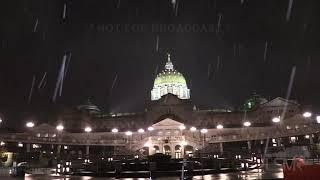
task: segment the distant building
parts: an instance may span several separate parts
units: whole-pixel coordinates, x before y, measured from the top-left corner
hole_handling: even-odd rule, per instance
[[[173,64],[168,54],[167,62],[163,71],[156,76],[151,94],[151,100],[147,103],[145,112],[125,113],[104,113],[90,101],[78,106],[71,111],[59,115],[57,122],[39,125],[23,133],[8,133],[0,135],[0,139],[9,143],[23,143],[28,151],[36,150],[49,144],[58,154],[63,150],[62,146],[67,146],[67,152],[73,152],[73,154],[100,154],[106,146],[114,150],[113,155],[118,154],[126,155],[131,154],[148,155],[156,153],[163,153],[168,154],[175,158],[180,158],[186,155],[192,156],[200,149],[207,153],[217,153],[221,154],[235,152],[235,153],[248,152],[263,152],[267,142],[273,148],[282,148],[288,145],[319,143],[319,130],[318,117],[304,113],[302,107],[296,102],[279,97],[269,100],[255,94],[245,102],[241,110],[235,111],[231,109],[214,109],[202,110],[197,108],[190,98],[190,90],[183,75],[174,69]],[[39,146],[33,146],[29,144],[36,144]],[[56,125],[60,125],[57,131]]]

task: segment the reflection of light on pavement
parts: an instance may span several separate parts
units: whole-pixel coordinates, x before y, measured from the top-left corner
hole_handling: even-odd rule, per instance
[[[230,180],[230,176],[229,176],[226,174],[219,174],[219,179],[222,180]]]
[[[211,175],[204,175],[203,178],[205,180],[212,180],[213,179]]]
[[[88,176],[84,176],[80,178],[82,179],[80,180],[89,180],[93,178]]]

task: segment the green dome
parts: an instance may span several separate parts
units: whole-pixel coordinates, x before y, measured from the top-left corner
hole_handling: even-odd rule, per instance
[[[170,71],[172,70],[165,70],[157,75],[154,82],[154,86],[169,85],[169,84],[180,85],[186,86],[186,81],[182,74],[176,71],[177,70]]]

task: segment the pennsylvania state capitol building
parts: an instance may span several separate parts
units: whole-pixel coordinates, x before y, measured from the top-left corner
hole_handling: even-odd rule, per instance
[[[216,110],[200,110],[192,103],[190,90],[183,75],[174,66],[169,54],[164,69],[156,77],[150,94],[151,99],[146,106],[145,112],[135,113],[104,113],[89,100],[83,104],[65,111],[61,113],[55,122],[36,124],[22,132],[0,133],[1,145],[6,146],[8,150],[30,152],[37,152],[79,158],[89,156],[111,157],[116,158],[122,156],[145,156],[160,153],[169,155],[173,158],[192,157],[200,153],[209,154],[218,154],[222,156],[231,154],[264,153],[265,147],[277,153],[285,152],[289,147],[307,147],[306,151],[312,153],[318,151],[320,123],[320,116],[304,108],[297,102],[279,97],[269,100],[258,95],[254,95],[246,101],[242,109],[233,111],[228,109]]]

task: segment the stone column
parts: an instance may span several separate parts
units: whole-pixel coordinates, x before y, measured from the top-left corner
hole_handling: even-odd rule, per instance
[[[88,145],[86,145],[86,155],[89,155],[90,151],[90,146]]]
[[[163,148],[163,144],[161,144],[163,143],[159,144],[159,147],[160,153],[164,154]]]
[[[153,151],[153,146],[149,146],[148,149],[149,155],[152,155],[154,150]]]
[[[174,145],[170,145],[171,151],[171,157],[172,159],[175,158],[175,146]]]
[[[30,143],[27,143],[26,146],[27,152],[30,152],[31,147]]]
[[[182,145],[181,148],[181,157],[184,158],[185,154],[185,145]]]
[[[223,142],[219,143],[219,150],[220,154],[223,154],[223,143],[221,143]]]

